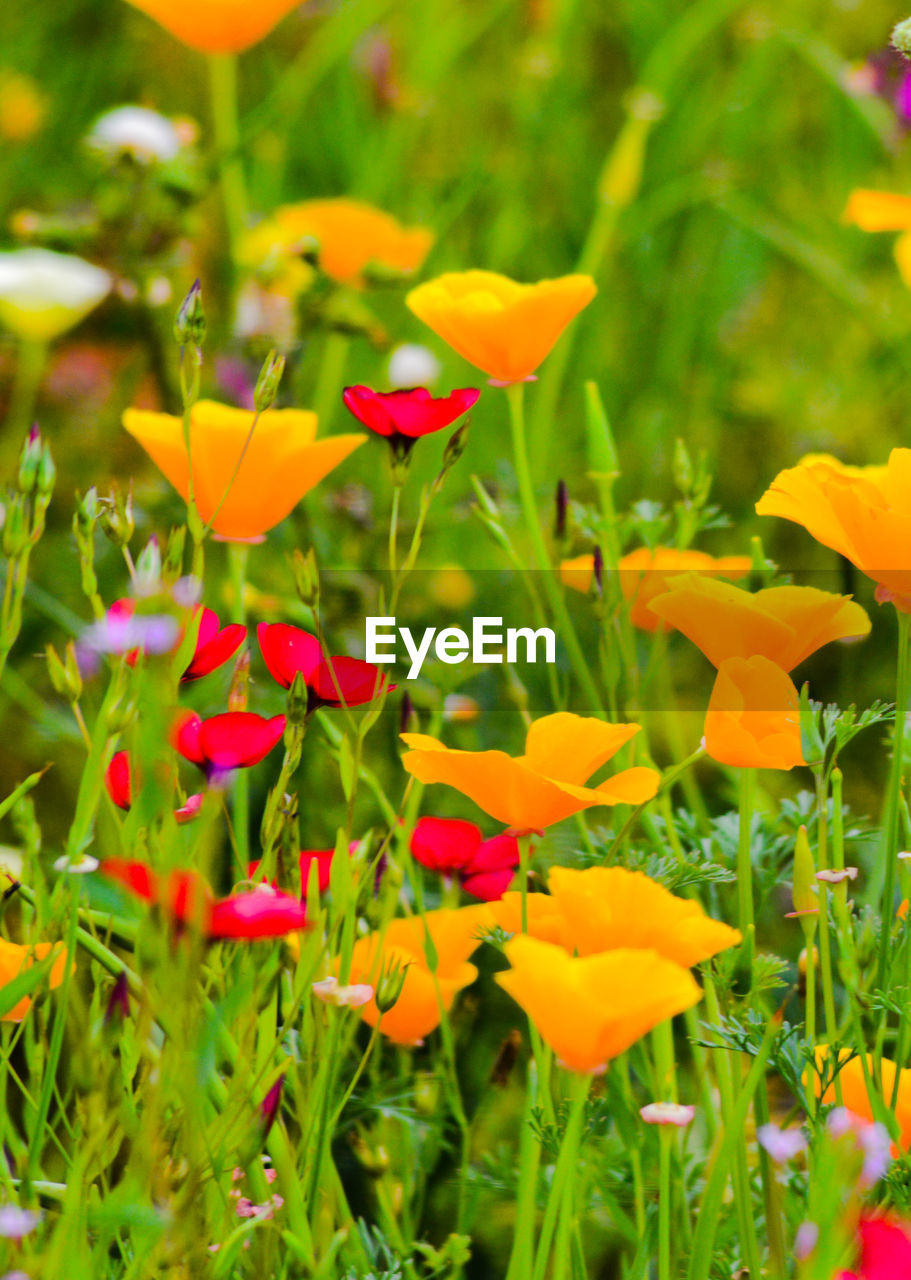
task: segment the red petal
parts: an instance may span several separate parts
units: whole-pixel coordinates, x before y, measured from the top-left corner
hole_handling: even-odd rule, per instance
[[[464,820],[424,817],[417,822],[410,843],[411,852],[419,863],[438,872],[460,871],[471,865],[481,845],[481,831],[475,824]]]
[[[228,712],[203,721],[198,740],[206,767],[224,770],[251,766],[262,760],[276,745],[284,733],[285,715],[280,715],[267,719],[253,712]]]
[[[396,433],[397,425],[388,408],[384,406],[382,393],[375,392],[365,386],[358,385],[345,388],[343,395],[343,403],[361,424],[382,437],[389,437]]]
[[[498,901],[509,888],[515,876],[515,868],[475,873],[471,872],[462,878],[462,888],[474,897],[486,902]]]
[[[262,624],[257,627],[258,639],[264,660],[269,671],[275,680],[285,688],[289,688],[296,673],[300,670],[307,684],[322,659],[322,650],[316,637],[296,627],[286,624]]]
[[[231,624],[222,630],[217,632],[214,638],[203,645],[198,645],[191,662],[181,678],[185,682],[195,680],[209,674],[228,661],[240,647],[246,638],[246,627],[240,624]]]
[[[102,875],[121,884],[136,896],[148,902],[156,901],[158,893],[158,882],[152,870],[145,863],[118,858],[111,858],[101,862],[99,870]]]
[[[332,707],[357,706],[371,701],[387,688],[387,675],[377,667],[363,660],[349,657],[334,657],[328,661],[321,661],[307,684],[317,702]]]
[[[434,398],[424,387],[386,392],[377,392],[363,386],[346,388],[343,397],[346,407],[368,428],[385,437],[396,434],[411,438],[416,438],[441,430],[453,423],[474,405],[480,394],[477,389],[469,388],[454,391],[447,397]]]
[[[178,713],[172,724],[170,737],[172,746],[187,760],[202,767],[206,761],[201,744],[202,718],[195,712],[186,710]]]
[[[481,844],[472,862],[471,867],[467,869],[469,874],[508,870],[513,870],[519,865],[520,857],[518,842],[515,836],[502,834],[485,841]]]
[[[202,806],[204,798],[202,794],[194,794],[188,797],[184,805],[174,811],[174,816],[179,825],[192,820],[198,815]]]
[[[129,810],[132,799],[131,769],[128,751],[123,750],[114,754],[108,766],[105,776],[105,783],[108,794],[113,802],[122,809]]]
[[[215,939],[251,939],[283,936],[289,932],[306,928],[306,909],[295,897],[266,886],[260,886],[256,889],[219,900],[214,905],[209,927],[209,936]]]
[[[859,1226],[859,1233],[861,1240],[861,1261],[860,1274],[864,1280],[900,1280],[904,1277],[911,1277],[911,1239],[901,1223],[884,1218],[871,1217],[862,1220]]]

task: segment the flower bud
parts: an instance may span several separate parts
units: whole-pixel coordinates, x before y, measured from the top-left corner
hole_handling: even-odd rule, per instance
[[[302,671],[296,671],[288,691],[286,705],[286,717],[289,725],[300,726],[305,725],[309,709],[309,693]]]
[[[74,534],[78,541],[90,537],[94,530],[98,517],[98,498],[97,491],[93,485],[82,498],[77,492],[74,519]]]
[[[600,598],[603,594],[603,578],[604,564],[603,553],[599,545],[595,545],[593,553],[593,565],[592,588],[593,593]]]
[[[60,658],[52,644],[46,645],[46,654],[49,676],[56,692],[67,699],[70,704],[78,702],[82,692],[82,679],[77,660],[74,641],[70,641],[66,647],[64,660]]]
[[[56,470],[49,444],[45,442],[43,446],[37,472],[37,489],[40,494],[48,496],[53,492],[56,476]]]
[[[381,972],[375,988],[375,1002],[380,1014],[385,1014],[393,1008],[401,995],[409,966],[396,959],[387,963]]]
[[[467,444],[469,428],[470,423],[466,420],[458,428],[449,439],[445,447],[439,479],[442,479],[457,462],[462,455]]]
[[[31,428],[22,446],[17,477],[17,489],[24,494],[30,494],[37,486],[38,471],[43,449],[43,444],[37,422]]]
[[[292,568],[298,595],[304,605],[311,608],[317,603],[319,596],[319,576],[314,547],[309,550],[305,556],[299,549],[295,549],[292,560]]]
[[[565,481],[561,478],[557,483],[555,498],[554,537],[556,541],[561,542],[566,538],[568,502],[568,490]]]
[[[145,596],[154,594],[160,590],[162,573],[162,562],[159,544],[157,536],[153,534],[136,561],[136,570],[135,589],[138,596]]]
[[[254,407],[257,413],[261,413],[269,409],[275,401],[285,366],[285,356],[272,350],[264,362],[257,380],[254,392]]]
[[[179,309],[174,324],[174,338],[180,346],[188,346],[201,347],[204,341],[206,330],[206,322],[201,300],[201,285],[198,278],[191,287]]]
[[[3,530],[3,552],[10,559],[20,556],[28,544],[29,538],[25,508],[25,500],[22,494],[16,494],[9,503],[6,510],[6,519]]]
[[[128,545],[134,531],[132,483],[126,495],[115,481],[110,496],[99,500],[99,522],[104,533],[112,543],[122,548]]]
[[[684,441],[678,437],[675,441],[673,460],[673,473],[675,485],[681,493],[687,494],[692,490],[695,476],[692,460]]]

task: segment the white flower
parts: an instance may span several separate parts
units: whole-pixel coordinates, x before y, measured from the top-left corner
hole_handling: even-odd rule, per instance
[[[129,154],[142,163],[169,161],[179,152],[181,144],[177,130],[169,119],[155,111],[137,106],[123,106],[107,112],[97,119],[86,139],[87,144],[93,149],[108,155]]]
[[[640,1108],[640,1116],[646,1123],[661,1125],[672,1125],[680,1127],[684,1127],[691,1123],[695,1114],[695,1107],[691,1105],[684,1105],[671,1102],[653,1102]]]
[[[313,993],[322,1001],[338,1007],[346,1007],[357,1008],[367,1003],[373,998],[374,992],[373,987],[367,984],[355,984],[347,986],[341,986],[333,975],[312,984]]]
[[[430,350],[418,344],[404,344],[396,348],[391,354],[388,366],[387,375],[391,387],[395,389],[432,386],[439,378],[441,371],[440,363]]]
[[[38,248],[27,248],[0,253],[0,321],[21,337],[38,341],[49,341],[75,325],[103,300],[111,289],[112,279],[108,273],[78,257]]]

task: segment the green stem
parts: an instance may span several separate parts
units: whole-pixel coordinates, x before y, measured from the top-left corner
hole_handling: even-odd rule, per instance
[[[828,887],[825,882],[819,882],[819,934],[820,966],[827,1037],[830,1044],[837,1040],[837,1021],[835,1011],[828,904]],[[827,810],[828,788],[820,770],[817,776],[818,864],[820,870],[828,870],[828,833]]]
[[[235,53],[208,54],[211,108],[222,198],[232,260],[237,263],[241,239],[246,226],[248,205],[240,147],[237,92],[237,59]]]
[[[313,396],[313,408],[323,435],[332,418],[340,397],[350,340],[346,335],[336,330],[330,330],[326,336],[321,355],[321,359],[317,381]]]
[[[47,360],[47,344],[43,341],[24,337],[20,343],[17,368],[5,421],[4,432],[10,448],[15,449],[17,458],[24,437],[31,428],[34,418],[38,395]],[[16,464],[5,456],[2,480],[13,480],[13,474],[5,474]]]
[[[402,486],[398,483],[394,482],[389,526],[388,545],[389,569],[393,587],[394,588],[397,571],[397,538],[401,490]]]
[[[524,409],[524,383],[512,383],[506,389],[510,413],[514,461],[520,499],[526,525],[553,617],[559,627],[571,664],[593,714],[601,718],[605,716],[604,708],[576,634],[553,570],[538,517],[527,454]]]
[[[249,774],[245,768],[236,770],[233,789],[232,815],[237,856],[241,866],[245,870],[249,862]],[[233,596],[231,610],[232,622],[244,624],[246,620],[245,599],[246,575],[249,547],[246,543],[228,542],[228,556]]]
[[[551,1280],[566,1280],[570,1257],[568,1244],[573,1214],[573,1199],[579,1164],[578,1156],[585,1113],[585,1106],[592,1078],[586,1074],[577,1074],[572,1079],[570,1114],[560,1150],[546,1206],[531,1280],[544,1280],[551,1251],[551,1243],[558,1224],[554,1266],[551,1275]]]
[[[756,774],[753,768],[741,768],[739,776],[739,818],[737,860],[737,870],[739,925],[743,938],[744,956],[748,968],[752,963],[755,930],[754,919],[751,848],[751,832],[755,795]]]
[[[881,903],[881,917],[880,950],[876,984],[881,990],[885,990],[889,964],[890,946],[895,907],[894,903],[896,864],[899,839],[899,825],[904,746],[905,724],[908,707],[909,681],[909,663],[908,644],[911,615],[897,611],[898,627],[898,643],[895,720],[893,739],[893,753],[884,826],[884,860],[885,870]],[[884,1007],[882,1018],[884,1026],[889,1014]]]

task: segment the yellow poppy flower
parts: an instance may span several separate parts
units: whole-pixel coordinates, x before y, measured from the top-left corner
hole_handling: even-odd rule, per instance
[[[525,285],[498,274],[481,270],[470,271],[445,274],[412,290],[405,300],[410,309],[459,354],[494,379],[505,384],[528,379],[547,356],[570,321],[593,299],[598,289],[590,276],[572,275]]]
[[[319,265],[325,274],[340,283],[360,287],[363,283],[363,271],[372,263],[404,273],[414,272],[421,266],[434,241],[434,233],[427,228],[405,228],[391,215],[362,202],[344,197],[305,201],[281,207],[247,234],[240,251],[241,261],[256,268],[279,255],[295,255],[309,238],[316,241]]]
[[[876,1119],[867,1089],[862,1061],[859,1056],[852,1057],[852,1049],[841,1049],[838,1056],[841,1067],[838,1076],[843,1104],[847,1110],[864,1120],[872,1122]],[[911,1146],[911,1069],[903,1068],[899,1073],[899,1083],[895,1109],[895,1115],[899,1125],[901,1149],[907,1151]],[[884,1057],[881,1062],[881,1080],[886,1107],[890,1110],[897,1070],[895,1062]],[[825,1090],[821,1089],[818,1072],[813,1072],[813,1081],[816,1094],[824,1104],[833,1104],[837,1102],[834,1080]],[[818,1069],[831,1058],[832,1052],[827,1044],[816,1046],[815,1055]],[[873,1076],[873,1057],[868,1056],[868,1069]]]
[[[696,573],[706,576],[737,580],[749,574],[752,560],[746,556],[713,557],[700,551],[661,547],[653,549],[641,547],[619,559],[620,584],[623,596],[630,604],[630,619],[635,626],[650,632],[669,628],[650,610],[650,601],[672,588],[674,576],[683,573]],[[565,585],[585,593],[589,592],[594,569],[594,555],[588,554],[561,562],[560,570],[561,578]]]
[[[44,959],[51,950],[53,944],[60,951],[51,968],[48,980],[49,985],[52,989],[58,987],[63,980],[65,970],[66,950],[58,944],[42,943],[31,946],[21,945],[0,939],[0,988],[13,981],[23,970]],[[2,1017],[2,1021],[19,1022],[25,1017],[32,1003],[31,997],[26,996],[21,999]]]
[[[308,492],[367,438],[365,434],[342,434],[316,441],[317,419],[312,412],[296,410],[268,410],[260,416],[236,479],[230,483],[253,423],[253,412],[202,400],[193,407],[191,419],[191,453],[195,499],[203,521],[208,523],[218,509],[213,529],[225,539],[240,540],[258,538],[285,518]],[[181,417],[130,408],[123,415],[123,427],[134,436],[185,500],[189,500],[189,468]]]
[[[688,575],[676,580],[670,590],[650,601],[650,611],[688,637],[717,668],[728,658],[763,656],[788,672],[819,648],[836,639],[859,638],[868,635],[872,624],[864,609],[849,598],[806,586],[784,586],[768,588],[752,593],[728,583],[702,576]]]
[[[554,1050],[563,1066],[580,1073],[600,1073],[610,1060],[621,1054],[657,1024],[698,1003],[702,992],[688,970],[653,951],[623,948],[585,957],[571,957],[559,946],[527,936],[517,936],[504,946],[512,968],[495,976],[496,980],[527,1013],[543,1040]]]
[[[481,905],[452,910],[442,909],[391,921],[383,935],[374,933],[357,941],[354,945],[349,983],[368,984],[375,988],[384,970],[398,963],[404,976],[401,992],[393,1007],[382,1016],[380,1031],[396,1043],[413,1046],[440,1025],[441,1007],[449,1011],[459,991],[473,982],[477,976],[477,968],[468,962],[468,958],[480,943],[480,932],[494,923],[488,907]],[[381,1016],[374,997],[360,1008],[361,1016],[372,1027]],[[428,961],[426,947],[429,937],[436,957],[433,967]]]
[[[804,458],[793,468],[780,472],[755,507],[758,514],[783,517],[803,526],[818,541],[844,555],[878,585],[877,598],[880,603],[891,599],[902,612],[911,610],[911,448],[893,448],[886,466],[846,467],[834,458],[818,455]]]
[[[654,797],[661,777],[654,769],[643,767],[628,768],[592,789],[583,784],[640,730],[638,724],[612,724],[562,711],[534,721],[528,729],[525,754],[515,758],[498,749],[474,752],[447,748],[442,742],[427,735],[407,733],[400,736],[410,749],[403,757],[404,768],[423,783],[443,782],[462,792],[493,817],[519,833],[541,829],[594,805],[639,804]]]
[[[527,896],[529,936],[560,943],[567,952],[587,956],[621,948],[651,950],[688,969],[742,940],[738,930],[707,916],[698,902],[678,897],[646,875],[618,867],[594,867],[583,870],[553,867],[548,874],[549,895],[533,894]],[[512,891],[490,906],[498,924],[511,932],[521,931],[521,893]]]
[[[238,53],[263,40],[284,16],[301,4],[302,0],[195,0],[126,0],[132,5],[154,19],[185,45],[205,53]]]
[[[789,769],[806,763],[803,758],[798,691],[787,674],[773,662],[762,656],[747,658],[732,658],[722,662],[719,668],[706,716],[704,741],[707,754],[721,763],[736,767]]]

